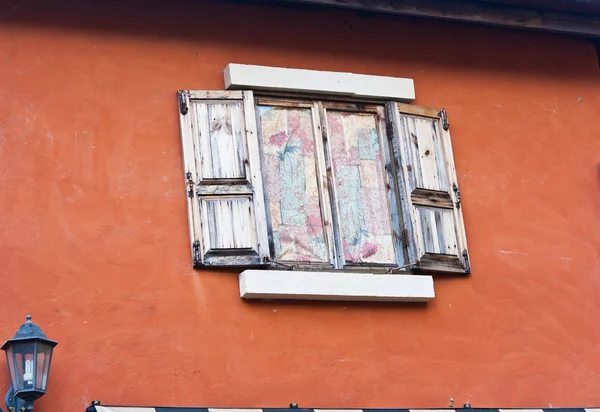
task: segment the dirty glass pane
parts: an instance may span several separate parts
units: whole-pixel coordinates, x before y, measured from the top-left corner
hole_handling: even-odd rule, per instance
[[[329,262],[328,258],[316,174],[315,140],[311,109],[259,106],[260,126],[263,143],[264,163],[266,174],[267,187],[275,250],[275,259],[289,261],[316,262]]]
[[[326,119],[337,195],[338,217],[343,245],[345,263],[366,263],[389,264],[396,262],[393,246],[393,238],[384,171],[375,114],[327,111]]]
[[[36,380],[35,384],[37,389],[46,390],[47,383],[51,357],[52,351],[52,347],[46,343],[38,342],[37,345]]]

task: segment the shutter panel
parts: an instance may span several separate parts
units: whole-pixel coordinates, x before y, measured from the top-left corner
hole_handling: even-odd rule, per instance
[[[388,107],[389,117],[393,123],[393,147],[396,166],[396,175],[399,187],[403,223],[409,240],[405,244],[410,262],[419,262],[416,268],[424,271],[462,273],[470,273],[470,268],[458,186],[447,122],[444,111],[403,104],[391,103]]]
[[[179,91],[180,121],[188,200],[188,210],[193,261],[194,267],[209,266],[247,266],[262,265],[269,257],[268,239],[262,177],[253,94],[249,91]]]

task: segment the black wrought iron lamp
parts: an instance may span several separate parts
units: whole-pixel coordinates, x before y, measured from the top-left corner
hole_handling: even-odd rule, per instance
[[[39,327],[31,322],[31,316],[27,316],[24,324],[20,326],[13,338],[5,342],[1,349],[5,351],[11,380],[11,385],[5,399],[6,406],[10,412],[32,412],[34,401],[45,394],[48,381],[53,349],[58,343],[54,341],[49,340]]]

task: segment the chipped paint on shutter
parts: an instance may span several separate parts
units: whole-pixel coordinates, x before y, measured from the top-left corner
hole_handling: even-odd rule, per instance
[[[409,260],[419,261],[419,269],[431,271],[465,273],[467,265],[463,252],[467,249],[462,214],[454,187],[457,183],[449,131],[442,127],[439,110],[430,109],[407,105],[391,103],[387,110],[393,121],[393,148],[397,166],[397,178],[401,194],[401,207],[405,227],[409,234]]]
[[[262,177],[252,92],[180,91],[191,111],[180,115],[186,180],[189,194],[188,204],[194,266],[243,266],[262,265],[269,256],[262,184]]]

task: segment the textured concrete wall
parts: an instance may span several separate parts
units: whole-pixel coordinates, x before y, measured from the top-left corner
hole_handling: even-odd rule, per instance
[[[93,399],[120,404],[279,407],[294,401],[305,407],[445,407],[452,396],[458,404],[502,407],[600,405],[600,271],[598,255],[600,248],[600,74],[594,47],[581,39],[429,21],[361,16],[350,12],[286,10],[209,1],[91,2],[51,3],[33,0],[0,2],[0,330],[7,339],[30,312],[50,337],[58,340],[48,394],[36,404],[36,411],[80,412]],[[175,90],[223,88],[222,69],[231,62],[341,71],[415,78],[418,105],[445,107],[449,113],[473,270],[471,278],[436,278],[436,299],[429,305],[242,302],[235,274],[191,270]],[[0,380],[2,390],[9,384],[6,371]]]

